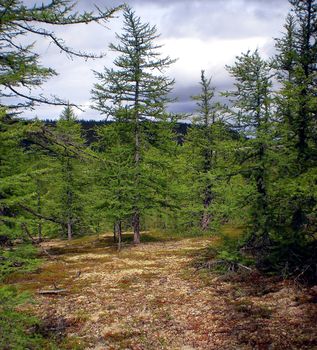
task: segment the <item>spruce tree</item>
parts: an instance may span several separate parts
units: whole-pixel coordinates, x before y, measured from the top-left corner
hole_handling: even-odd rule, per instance
[[[124,21],[123,34],[117,36],[119,43],[110,45],[110,49],[119,55],[114,61],[115,69],[105,68],[104,72],[95,74],[100,83],[95,84],[92,94],[95,108],[105,115],[110,116],[116,120],[118,110],[126,109],[126,121],[132,129],[133,137],[133,182],[134,188],[132,192],[133,196],[133,219],[134,243],[138,244],[140,240],[140,218],[142,213],[147,205],[144,200],[148,197],[145,172],[148,170],[144,166],[144,154],[147,142],[144,136],[146,121],[155,122],[165,120],[165,106],[170,100],[168,96],[174,82],[160,73],[174,62],[168,57],[162,59],[158,51],[161,46],[154,43],[158,37],[156,27],[148,24],[142,24],[141,19],[135,15],[131,8],[127,7],[124,12]]]

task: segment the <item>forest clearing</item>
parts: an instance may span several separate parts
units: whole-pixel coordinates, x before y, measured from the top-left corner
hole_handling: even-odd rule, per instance
[[[204,269],[198,269],[197,262],[206,248],[216,243],[217,239],[204,237],[171,239],[157,234],[144,234],[145,243],[138,246],[125,244],[119,253],[110,235],[86,237],[69,242],[53,240],[41,244],[54,258],[47,261],[34,273],[11,276],[9,282],[17,285],[20,290],[32,290],[36,296],[36,304],[28,307],[42,320],[41,332],[60,341],[66,349],[93,349],[97,350],[116,349],[146,350],[173,349],[178,350],[211,349],[261,349],[315,349],[317,345],[317,310],[316,297],[292,283],[275,277],[265,277],[254,271],[243,270],[238,274],[226,273],[216,274]],[[39,294],[42,290],[53,290],[65,288],[65,293]],[[126,239],[133,235],[126,234]]]

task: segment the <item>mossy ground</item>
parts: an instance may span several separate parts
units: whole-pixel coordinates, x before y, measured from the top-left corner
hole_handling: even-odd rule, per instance
[[[33,312],[45,322],[62,324],[63,331],[68,337],[64,342],[63,348],[78,349],[131,349],[135,350],[182,349],[225,349],[230,350],[243,349],[317,349],[317,306],[312,299],[305,297],[307,293],[286,281],[264,277],[255,272],[247,272],[237,275],[217,275],[207,271],[197,271],[193,266],[192,261],[206,247],[217,243],[217,238],[200,237],[181,239],[173,239],[156,234],[146,233],[142,244],[136,247],[131,244],[131,235],[127,234],[122,250],[118,252],[110,235],[92,236],[67,242],[59,240],[53,240],[43,244],[56,259],[48,261],[35,273],[12,276],[7,282],[17,285],[22,290],[38,291],[57,287],[67,289],[67,293],[52,295],[37,295],[36,299],[37,305]]]

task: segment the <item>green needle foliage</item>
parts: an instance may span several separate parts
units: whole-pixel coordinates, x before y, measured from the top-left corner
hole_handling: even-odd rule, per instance
[[[221,201],[218,195],[221,182],[217,177],[218,167],[224,154],[221,144],[224,140],[229,140],[230,136],[226,127],[220,117],[220,105],[214,101],[215,88],[211,86],[211,79],[206,78],[204,70],[202,71],[200,85],[201,90],[199,95],[191,97],[197,103],[197,110],[192,118],[192,126],[187,133],[183,150],[183,154],[185,175],[184,180],[187,186],[186,204],[187,206],[187,220],[192,217],[192,225],[197,226],[197,222],[201,230],[206,231],[218,224],[220,218],[218,205]]]
[[[40,57],[35,51],[32,43],[21,44],[28,41],[28,35],[34,35],[39,38],[47,38],[60,50],[70,56],[77,56],[85,59],[97,57],[92,54],[74,50],[70,47],[50,29],[57,26],[73,25],[82,23],[97,22],[107,22],[118,8],[114,8],[104,11],[99,10],[97,14],[85,12],[81,14],[74,11],[75,2],[66,0],[56,0],[41,4],[26,5],[23,1],[15,0],[2,0],[0,4],[0,45],[1,49],[0,62],[0,81],[1,107],[0,111],[1,135],[0,143],[1,153],[1,179],[0,200],[1,226],[6,234],[7,229],[16,236],[22,231],[18,228],[32,217],[34,222],[34,207],[25,214],[26,203],[31,204],[37,191],[37,210],[41,210],[40,181],[35,178],[39,176],[40,169],[29,167],[31,161],[30,154],[26,149],[25,139],[33,132],[33,126],[10,117],[21,110],[41,103],[56,105],[68,105],[63,101],[55,96],[49,97],[36,94],[35,90],[49,78],[57,74],[53,69],[42,67],[39,61]],[[36,125],[34,127],[38,129],[42,126]],[[44,147],[42,142],[39,147]],[[37,214],[37,219],[42,218]]]
[[[270,152],[274,144],[274,124],[272,120],[272,85],[270,67],[260,56],[257,50],[253,53],[248,52],[237,58],[235,64],[227,68],[229,72],[235,79],[235,90],[226,94],[231,100],[232,106],[229,113],[233,120],[240,135],[240,141],[237,146],[236,153],[236,158],[238,162],[238,171],[243,174],[246,179],[254,188],[253,194],[248,199],[252,211],[250,219],[250,223],[252,227],[250,240],[260,250],[268,244],[269,240],[270,222],[269,203],[269,187],[271,167]]]
[[[56,173],[57,177],[53,191],[56,196],[56,201],[58,204],[56,207],[58,216],[61,220],[63,224],[62,229],[67,230],[67,236],[69,240],[72,239],[74,232],[80,233],[84,233],[84,224],[85,214],[84,216],[85,199],[81,194],[88,181],[84,167],[87,160],[84,151],[84,141],[82,137],[81,125],[78,123],[70,105],[64,109],[54,131],[56,144],[54,148],[56,153],[56,157],[58,162],[56,169]],[[56,143],[60,143],[63,147],[61,147]]]
[[[30,333],[27,330],[38,325],[38,320],[34,317],[16,311],[16,307],[30,300],[30,296],[26,293],[18,293],[16,289],[11,287],[0,287],[0,345],[1,349],[14,349],[18,350],[29,349],[40,349],[44,347],[44,339],[39,335],[34,332]]]
[[[103,11],[99,10],[98,14],[85,12],[80,14],[74,10],[76,3],[69,0],[55,0],[40,4],[41,3],[26,5],[23,1],[17,0],[0,0],[0,15],[1,19],[0,34],[0,45],[1,49],[0,66],[0,89],[5,104],[9,111],[16,111],[22,108],[31,107],[40,103],[59,105],[66,105],[66,102],[55,96],[48,97],[40,94],[30,94],[30,92],[37,88],[51,77],[57,74],[52,68],[43,67],[39,62],[40,58],[34,47],[34,43],[25,44],[21,44],[21,38],[26,37],[30,34],[34,35],[40,39],[47,38],[60,50],[70,57],[75,56],[85,58],[85,59],[99,57],[88,52],[76,51],[69,46],[46,25],[60,26],[71,25],[83,23],[98,22],[104,23],[108,21],[119,8],[113,8]]]
[[[158,37],[157,29],[147,24],[142,24],[140,19],[128,6],[124,12],[124,21],[123,34],[117,36],[119,44],[111,44],[110,49],[119,55],[114,62],[115,68],[107,68],[101,73],[95,72],[98,82],[92,91],[92,98],[95,108],[105,115],[114,118],[116,122],[124,122],[129,130],[132,149],[131,156],[133,160],[130,183],[134,185],[128,198],[132,199],[131,205],[133,209],[132,219],[134,234],[134,243],[140,243],[140,227],[142,215],[151,204],[152,200],[148,198],[150,193],[148,185],[150,182],[148,178],[150,167],[145,164],[145,154],[150,145],[145,136],[149,122],[153,123],[165,122],[166,118],[165,110],[166,104],[171,101],[168,96],[174,82],[160,73],[174,62],[168,57],[162,59],[158,50],[162,47],[154,43]]]
[[[96,152],[98,152],[103,162],[99,162],[97,177],[97,187],[100,194],[97,207],[102,211],[102,215],[108,219],[115,228],[115,232],[120,238],[123,224],[127,226],[133,213],[133,197],[134,185],[133,180],[134,176],[133,143],[133,126],[125,120],[126,111],[118,111],[118,116],[116,122],[98,129],[98,141],[95,145]]]
[[[317,181],[316,164],[317,155],[316,140],[316,72],[317,6],[316,1],[309,0],[307,1],[290,1],[293,10],[292,15],[288,16],[284,27],[285,31],[282,37],[276,40],[277,54],[274,61],[278,80],[282,87],[277,95],[278,151],[275,155],[278,162],[277,176],[273,184],[274,188],[273,205],[272,211],[274,215],[274,242],[272,256],[267,262],[268,266],[274,266],[275,270],[282,271],[286,274],[297,274],[303,278],[316,275],[316,258],[317,254],[316,229],[316,185]]]

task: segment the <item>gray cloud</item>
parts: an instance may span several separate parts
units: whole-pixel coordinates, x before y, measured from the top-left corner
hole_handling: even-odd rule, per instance
[[[171,113],[193,113],[196,109],[196,102],[192,100],[192,97],[201,93],[199,81],[197,79],[197,82],[189,85],[176,85],[174,90],[171,96],[177,100],[167,108]],[[211,83],[215,90],[214,102],[226,103],[226,99],[221,96],[220,93],[226,91],[230,90],[232,87],[232,80],[228,75],[221,80],[216,80],[212,78]],[[197,78],[199,79],[199,75]]]
[[[199,71],[203,68],[214,76],[214,83],[218,90],[226,90],[231,88],[232,81],[224,69],[224,64],[230,64],[234,61],[234,57],[242,52],[259,47],[262,54],[267,58],[274,53],[274,43],[272,38],[280,35],[284,19],[289,9],[288,0],[127,0],[144,22],[149,22],[156,25],[161,35],[161,42],[166,45],[166,50],[180,47],[181,51],[164,52],[180,59],[168,75],[176,79],[175,89],[173,95],[179,97],[177,102],[169,109],[175,112],[193,112],[195,105],[189,97],[199,91]],[[37,44],[37,49],[41,55],[43,64],[54,68],[61,74],[44,85],[41,93],[56,94],[68,100],[89,106],[90,91],[95,81],[92,69],[100,71],[104,65],[108,66],[112,64],[113,56],[110,51],[105,59],[85,62],[77,59],[69,60],[56,49],[46,41],[40,40]],[[120,32],[122,25],[122,18],[120,17],[109,22],[109,31],[97,24],[58,28],[56,32],[69,44],[76,48],[94,52],[106,51],[109,43],[115,40],[114,32]],[[125,1],[113,0],[109,1],[99,0],[79,0],[78,10],[92,10],[94,3],[101,8],[116,6]],[[24,115],[55,118],[60,114],[62,108],[52,108],[44,106]],[[88,109],[78,116],[85,118],[100,118],[97,112]],[[31,0],[26,0],[30,5],[35,3]]]
[[[218,38],[240,38],[265,35],[276,32],[280,28],[281,18],[284,18],[289,8],[288,0],[129,0],[128,2],[138,12],[148,8],[148,17],[154,24],[158,24],[163,37],[187,37],[188,33],[201,38],[213,37]],[[113,0],[107,2],[107,7],[116,6],[122,3],[121,1]],[[82,6],[84,3],[86,8],[93,9],[92,2],[86,0],[82,0]],[[94,3],[102,8],[106,3],[102,0],[96,0]],[[160,9],[164,15],[159,19],[155,12],[160,13]]]

